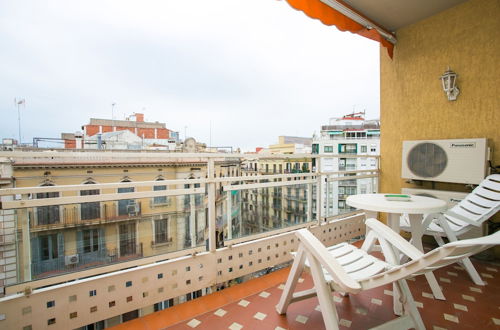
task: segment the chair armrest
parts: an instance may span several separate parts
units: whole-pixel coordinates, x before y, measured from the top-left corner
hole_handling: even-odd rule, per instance
[[[324,245],[307,229],[302,229],[296,232],[301,244],[303,244],[307,252],[311,254],[328,272],[332,277],[337,285],[342,289],[348,292],[357,292],[361,290],[361,287],[359,283],[348,275],[343,268],[337,261],[328,251]]]
[[[412,259],[416,259],[421,257],[424,254],[398,234],[392,230],[392,229],[376,219],[372,218],[366,220],[365,225],[369,228],[379,237],[384,239],[393,246],[406,255]]]
[[[442,213],[431,213],[426,215],[425,216],[422,222],[422,231],[425,232],[429,226],[431,222],[440,218],[440,217],[444,217]]]

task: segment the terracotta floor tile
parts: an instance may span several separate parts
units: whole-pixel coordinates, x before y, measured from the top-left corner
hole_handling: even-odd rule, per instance
[[[294,330],[305,329],[324,329],[322,313],[314,308],[319,305],[316,297],[291,304],[286,315],[278,315],[274,309],[283,291],[278,286],[285,282],[289,269],[284,269],[279,271],[215,293],[120,325],[117,329],[193,329],[186,324],[194,317],[201,322],[195,329],[226,329],[235,322],[242,325],[244,329],[273,330],[277,327]],[[425,308],[418,308],[428,330],[435,326],[448,329],[477,329],[486,330],[499,328],[494,322],[493,318],[500,319],[500,265],[472,260],[479,272],[488,272],[493,277],[487,279],[488,286],[475,286],[464,270],[457,269],[452,265],[434,272],[447,299],[443,301],[422,297],[421,291],[431,292],[425,277],[419,276],[408,283],[415,299],[423,304]],[[340,329],[366,329],[382,324],[396,317],[393,313],[393,297],[384,293],[384,290],[393,291],[392,284],[363,292],[357,295],[341,296],[338,293],[334,294],[340,298],[340,303],[335,303],[340,318],[346,320],[346,326],[350,322],[350,327],[340,325]],[[313,287],[311,276],[305,272],[301,277],[305,280],[297,285],[297,291]],[[214,314],[220,307],[227,313],[221,317]],[[308,319],[304,324],[296,320],[300,314]],[[237,304],[243,299],[250,303],[246,308]],[[264,320],[259,320],[254,317],[259,312],[265,314]],[[475,302],[462,299],[464,294],[475,298]],[[467,311],[455,308],[454,303],[466,306]],[[439,281],[440,277],[450,278],[450,283]],[[258,295],[264,291],[270,294],[267,298]],[[373,298],[380,300],[382,305],[372,303]],[[482,292],[471,291],[470,287],[480,288]],[[457,273],[457,276],[450,276],[447,272]],[[448,314],[449,320],[445,319],[444,314]],[[488,269],[498,269],[497,273]],[[456,316],[459,323],[453,321]],[[364,313],[356,313],[357,309]]]

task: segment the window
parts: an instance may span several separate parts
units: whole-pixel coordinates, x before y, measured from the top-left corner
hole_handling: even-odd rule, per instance
[[[167,196],[158,196],[153,198],[153,204],[167,204]],[[153,189],[155,191],[162,191],[167,190],[167,186],[166,185],[163,185],[159,186],[154,186]],[[160,178],[156,180],[158,181],[162,181],[165,179],[161,178]]]
[[[82,231],[83,247],[83,251],[84,253],[97,252],[99,249],[99,230],[97,229],[92,229],[88,230],[84,230]]]
[[[53,235],[49,235],[41,236],[39,237],[40,257],[41,260],[46,260],[57,259],[59,255],[59,252],[63,252],[58,250],[58,235],[56,234],[51,234]]]
[[[324,152],[327,153],[333,153],[333,146],[324,146]]]
[[[370,148],[371,152],[375,153],[376,151],[377,153],[377,146],[374,144],[372,144],[371,146],[371,150]]]
[[[155,231],[155,242],[156,244],[160,243],[164,243],[168,242],[168,219],[159,219],[161,220],[156,220],[154,221]]]
[[[339,143],[338,148],[339,153],[343,153],[356,154],[357,152],[357,144],[340,144]]]
[[[361,145],[360,148],[360,152],[363,153],[367,153],[367,145]]]
[[[59,206],[57,205],[53,205],[49,206],[43,206],[37,207],[37,222],[39,225],[43,225],[59,223],[60,219]],[[35,198],[39,199],[60,197],[58,192],[45,192],[43,193],[37,193]],[[46,183],[41,186],[55,186],[50,183]]]
[[[124,200],[119,200],[118,203],[118,214],[119,216],[128,215],[136,215],[136,204],[134,199],[126,199]],[[117,191],[119,193],[127,193],[134,192],[134,187],[125,187],[123,188],[118,188]],[[121,181],[124,182],[132,182],[128,179],[125,179]]]
[[[81,220],[89,220],[96,219],[100,218],[100,203],[98,202],[90,202],[86,203],[82,203],[80,206],[80,212]],[[93,189],[91,190],[82,190],[80,193],[81,196],[98,195],[100,193],[98,189]],[[96,183],[92,181],[88,181],[83,184],[94,184]]]
[[[154,304],[154,310],[155,312],[158,311],[174,306],[174,298],[167,300]]]

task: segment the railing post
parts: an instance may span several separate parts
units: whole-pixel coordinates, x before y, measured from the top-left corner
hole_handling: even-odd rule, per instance
[[[196,198],[195,194],[191,194],[189,195],[190,203],[190,212],[189,221],[190,223],[189,228],[190,234],[189,232],[191,243],[191,247],[196,247],[197,240],[196,239],[197,230],[196,225],[196,220],[195,222],[197,209],[196,206]]]
[[[321,159],[319,155],[318,155],[316,159],[316,167],[317,181],[316,198],[317,220],[319,225],[321,224],[322,206],[322,177],[320,173],[321,173]]]
[[[215,203],[216,185],[214,181],[209,181],[208,186],[208,218],[209,232],[208,230],[209,238],[209,252],[215,252],[216,248],[216,207]],[[207,176],[209,180],[213,180],[215,171],[215,163],[213,158],[209,158],[207,164],[207,168],[208,174]]]
[[[310,184],[307,184],[307,204],[305,205],[308,205],[307,212],[307,222],[313,221],[312,220],[312,208],[313,202],[312,204],[313,199],[313,195],[312,192],[313,188],[313,184],[312,183],[308,183]]]
[[[232,227],[232,192],[231,190],[226,192],[227,196],[226,197],[226,202],[227,222],[227,236],[228,240],[231,240],[233,238]]]
[[[31,276],[32,272],[31,271],[31,243],[30,230],[29,226],[30,222],[28,216],[28,212],[26,208],[16,210],[17,218],[17,223],[21,223],[22,236],[23,248],[23,281],[31,281],[32,277]],[[21,199],[28,199],[28,195],[23,195]],[[35,209],[32,210],[35,212]]]

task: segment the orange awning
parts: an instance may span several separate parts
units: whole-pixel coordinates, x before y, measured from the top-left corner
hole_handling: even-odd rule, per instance
[[[318,19],[324,24],[329,26],[334,25],[341,31],[348,31],[379,42],[383,46],[387,49],[388,53],[391,58],[393,57],[393,49],[394,45],[390,41],[386,40],[378,30],[374,28],[368,28],[345,15],[319,0],[286,0],[294,9],[304,12],[308,16],[314,19]],[[347,5],[342,2],[342,6],[344,6],[352,11],[355,11]],[[356,12],[357,15],[364,17],[362,14]]]

